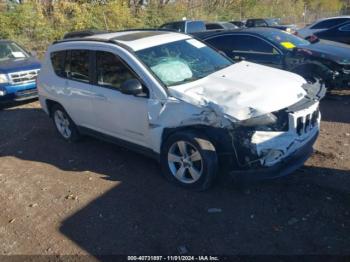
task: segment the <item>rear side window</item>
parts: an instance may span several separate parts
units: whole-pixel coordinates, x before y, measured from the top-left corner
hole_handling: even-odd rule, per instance
[[[90,58],[89,59],[90,53],[88,50],[65,50],[51,53],[51,61],[54,71],[57,76],[74,80],[88,83],[90,80],[89,74]]]
[[[246,26],[249,27],[253,27],[254,25],[254,21],[253,20],[249,20],[246,22]]]
[[[311,29],[326,29],[339,25],[348,21],[350,21],[350,19],[346,18],[340,18],[336,19],[331,19],[323,21],[320,22],[311,27]]]
[[[217,24],[206,24],[206,29],[209,30],[223,29],[223,27],[221,25]]]
[[[268,26],[267,23],[263,20],[256,20],[255,23],[255,27],[267,27]]]
[[[64,77],[65,77],[65,72],[64,67],[65,69],[65,63],[66,51],[57,51],[59,52],[55,52],[51,53],[51,61],[54,71],[55,72],[57,76]]]
[[[175,22],[173,23],[169,23],[162,26],[161,27],[162,29],[166,29],[175,31],[184,32],[185,30],[185,26],[184,22]]]
[[[97,84],[106,87],[116,89],[118,90],[123,82],[135,78],[132,72],[117,56],[113,54],[108,52],[98,51],[96,54],[96,62]]]
[[[206,29],[204,22],[200,21],[191,21],[187,23],[187,33],[191,33],[196,32],[205,31]]]
[[[89,78],[90,52],[87,50],[71,50],[70,53],[70,62],[69,71],[68,73],[69,79],[88,83],[89,82]]]

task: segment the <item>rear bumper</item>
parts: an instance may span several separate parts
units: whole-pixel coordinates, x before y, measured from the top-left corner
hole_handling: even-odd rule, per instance
[[[313,153],[313,146],[318,136],[319,132],[317,132],[309,141],[295,151],[293,153],[276,164],[272,166],[264,168],[251,169],[247,170],[239,170],[231,171],[230,174],[237,179],[242,180],[259,180],[270,179],[284,176],[288,175],[292,173],[299,168],[302,167],[307,160]]]

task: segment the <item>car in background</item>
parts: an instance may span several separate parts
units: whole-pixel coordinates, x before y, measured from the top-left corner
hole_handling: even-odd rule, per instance
[[[41,66],[40,62],[31,54],[15,42],[8,40],[0,40],[0,102],[4,102],[19,101],[36,98],[37,96],[36,79]]]
[[[43,68],[38,78],[39,100],[44,111],[51,117],[59,135],[66,141],[76,141],[80,134],[87,134],[113,142],[153,157],[159,161],[165,177],[183,187],[198,190],[207,189],[214,181],[220,170],[245,179],[256,179],[271,178],[289,174],[304,164],[312,152],[312,148],[320,129],[320,122],[318,84],[309,84],[301,77],[292,73],[247,62],[235,63],[214,49],[186,34],[160,30],[135,30],[104,34],[98,34],[80,38],[76,37],[59,41],[50,46],[46,54]]]
[[[202,31],[206,31],[206,26],[204,21],[198,20],[185,20],[181,21],[176,21],[167,23],[160,26],[160,29],[163,29],[177,32],[188,33],[198,32]]]
[[[284,25],[280,24],[280,19],[278,18],[270,18],[266,19],[249,19],[247,20],[245,25],[247,28],[256,27],[269,27],[273,28],[278,29],[292,33],[294,33],[296,30],[296,26],[294,25]]]
[[[314,34],[316,36],[320,39],[323,39],[338,42],[350,45],[350,20],[349,22],[344,24],[338,25],[327,30],[321,31]]]
[[[245,22],[241,21],[230,21],[229,23],[233,24],[240,28],[246,27],[245,26]]]
[[[239,27],[231,23],[227,22],[207,22],[205,25],[207,30],[231,30],[238,29]]]
[[[270,28],[250,28],[231,31],[222,31],[197,33],[193,35],[209,44],[222,52],[235,61],[240,61],[245,60],[293,72],[302,76],[310,82],[323,81],[328,88],[341,88],[350,86],[350,47],[346,45],[330,41],[318,40],[312,43],[287,32]]]
[[[315,34],[332,28],[345,23],[350,22],[350,16],[341,16],[337,17],[333,17],[321,19],[299,30],[297,30],[296,34],[301,37],[304,38],[308,37]]]

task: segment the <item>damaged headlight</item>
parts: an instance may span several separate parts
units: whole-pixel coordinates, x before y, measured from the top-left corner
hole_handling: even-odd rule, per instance
[[[239,124],[244,127],[251,128],[252,128],[257,131],[288,131],[289,127],[289,118],[288,114],[285,110],[282,110],[266,114],[246,120],[240,122]]]
[[[277,118],[274,114],[270,113],[256,117],[251,118],[240,122],[240,125],[247,127],[266,126],[273,124],[277,122]]]

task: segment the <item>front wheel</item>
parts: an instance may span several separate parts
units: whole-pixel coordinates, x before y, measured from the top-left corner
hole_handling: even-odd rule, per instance
[[[208,189],[212,184],[217,172],[217,156],[215,148],[208,138],[191,131],[181,131],[183,132],[176,133],[170,136],[163,145],[161,155],[161,165],[163,173],[169,180],[183,187],[200,191]]]

